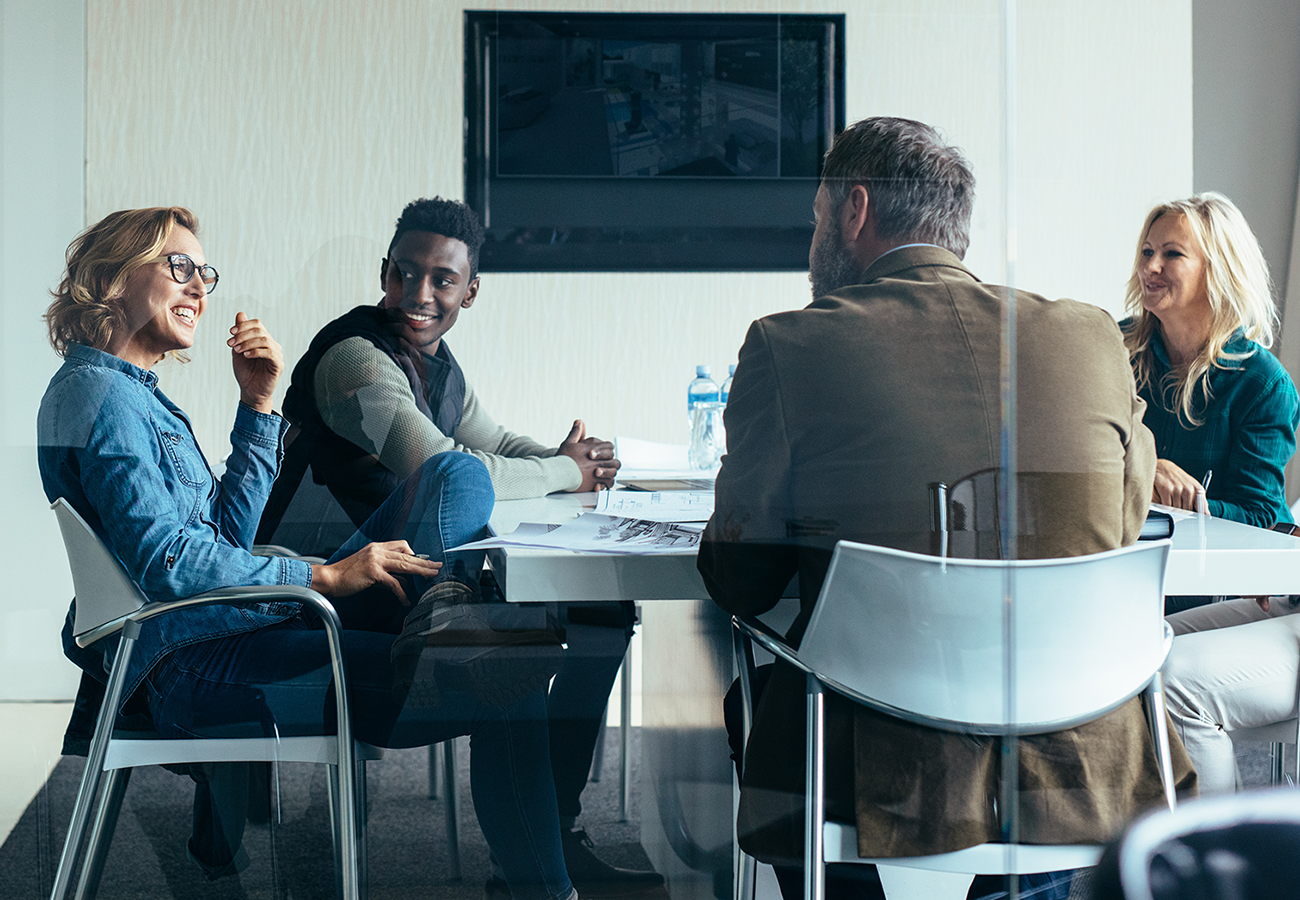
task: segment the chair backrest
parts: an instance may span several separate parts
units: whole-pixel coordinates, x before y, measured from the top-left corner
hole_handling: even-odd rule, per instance
[[[941,482],[930,484],[932,551],[934,555],[970,559],[1000,559],[1003,555],[1002,521],[1000,515],[1002,469],[988,468],[968,475],[949,485]],[[1036,515],[1039,485],[1033,474],[1019,473],[1016,480],[1016,531],[1019,536],[1033,535],[1037,529]]]
[[[990,734],[1014,730],[1029,733],[1053,731],[1091,720],[1140,692],[1163,663],[1169,644],[1162,615],[1164,573],[1170,542],[1154,542],[1088,556],[1041,560],[955,560],[842,541],[837,544],[821,593],[799,648],[799,657],[830,686],[865,704],[907,720],[950,730]]]
[[[1300,879],[1300,807],[1293,788],[1285,787],[1190,799],[1172,811],[1162,810],[1145,815],[1107,848],[1094,874],[1091,896],[1121,900],[1173,900],[1177,898],[1271,898],[1293,896]]]
[[[117,559],[74,508],[62,497],[51,504],[59,523],[73,579],[76,602],[74,634],[81,635],[94,628],[133,613],[148,601]]]

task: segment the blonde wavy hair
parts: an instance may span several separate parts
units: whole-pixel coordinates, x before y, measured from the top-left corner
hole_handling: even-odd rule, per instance
[[[1207,404],[1210,399],[1209,375],[1213,368],[1226,368],[1223,362],[1244,359],[1255,352],[1227,353],[1223,349],[1238,329],[1243,329],[1245,336],[1266,348],[1271,347],[1279,320],[1273,297],[1273,286],[1260,245],[1239,209],[1227,197],[1216,192],[1206,192],[1187,199],[1160,204],[1149,212],[1138,240],[1133,271],[1128,283],[1125,304],[1135,323],[1124,337],[1138,385],[1174,402],[1170,405],[1191,428],[1204,423],[1194,408],[1195,387],[1200,384]],[[1166,215],[1184,217],[1204,259],[1206,288],[1212,315],[1210,337],[1185,371],[1171,370],[1158,386],[1152,383],[1154,357],[1150,339],[1160,326],[1158,318],[1144,309],[1141,273],[1144,262],[1142,247],[1156,221]]]
[[[118,330],[126,325],[123,297],[126,283],[135,271],[158,256],[177,225],[198,233],[198,219],[190,210],[178,206],[115,211],[80,234],[69,247],[66,254],[66,271],[57,289],[50,293],[55,298],[44,315],[51,344],[60,356],[65,355],[70,344],[74,342],[105,351]]]

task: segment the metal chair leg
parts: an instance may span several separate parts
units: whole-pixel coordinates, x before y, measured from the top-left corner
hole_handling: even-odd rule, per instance
[[[755,675],[755,662],[752,640],[733,625],[732,631],[734,660],[742,693],[742,745],[746,743],[752,723],[754,699],[753,692],[753,682]],[[754,900],[757,874],[757,860],[740,849],[735,830],[735,818],[733,814],[733,838],[736,842],[736,850],[739,860],[739,869],[736,882],[735,900]]]
[[[754,900],[756,887],[757,859],[739,850],[740,869],[736,895],[736,900]]]
[[[1161,674],[1157,671],[1147,689],[1146,694],[1148,703],[1149,723],[1167,805],[1171,811],[1175,808],[1176,799],[1171,760],[1168,751],[1168,725],[1163,693],[1163,684]]]
[[[327,772],[327,787],[333,866],[336,897],[344,898],[344,862],[341,835],[344,826],[340,814],[340,774],[338,765],[329,765],[325,768]]]
[[[93,900],[97,895],[104,867],[111,845],[125,792],[130,780],[132,769],[116,769],[106,772],[103,779],[102,794],[82,863],[81,871],[75,895],[78,900]]]
[[[427,797],[431,800],[438,800],[446,787],[445,776],[440,766],[440,751],[441,743],[428,745],[428,790]]]
[[[1297,731],[1293,754],[1293,767],[1294,777],[1291,785],[1300,787],[1300,720],[1297,721]]]
[[[629,641],[621,667],[620,742],[620,771],[619,822],[627,822],[629,818],[631,788],[630,773],[631,764],[630,753],[630,737],[632,717],[631,713],[632,699],[632,649]]]
[[[458,826],[459,816],[459,799],[457,787],[457,771],[456,742],[454,738],[443,742],[444,770],[446,774],[446,790],[445,817],[448,846],[448,876],[451,881],[460,881],[462,876],[460,859]]]
[[[132,620],[122,627],[115,666],[109,680],[91,743],[84,773],[51,894],[51,900],[66,900],[70,889],[73,872],[90,824],[91,809],[103,778],[103,767],[115,717],[114,712],[119,706],[125,682],[127,665],[140,632],[140,625]]]
[[[593,749],[591,766],[588,779],[589,783],[599,783],[603,777],[605,740],[607,732],[607,708],[601,717],[596,738]]]
[[[357,841],[359,853],[357,858],[359,900],[368,900],[368,816],[367,771],[366,760],[358,756],[356,761],[357,809]]]
[[[825,900],[824,826],[825,814],[824,721],[825,717],[824,690],[813,674],[807,675],[807,742],[805,866],[805,900]]]

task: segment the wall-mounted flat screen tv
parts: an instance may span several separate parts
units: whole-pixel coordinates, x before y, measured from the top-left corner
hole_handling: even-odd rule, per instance
[[[465,197],[484,221],[488,236],[479,261],[483,271],[806,270],[812,232],[811,211],[823,154],[844,124],[843,15],[568,13],[470,11],[465,13]]]

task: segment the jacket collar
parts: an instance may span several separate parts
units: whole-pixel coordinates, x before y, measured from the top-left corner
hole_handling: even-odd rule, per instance
[[[76,364],[91,365],[118,371],[152,389],[157,385],[158,377],[156,373],[145,370],[112,354],[70,341],[64,357],[65,361]]]
[[[888,251],[870,264],[859,282],[865,284],[879,279],[890,277],[908,269],[923,267],[943,267],[955,269],[972,279],[979,281],[962,263],[960,259],[950,251],[934,245],[925,244],[908,246]]]

